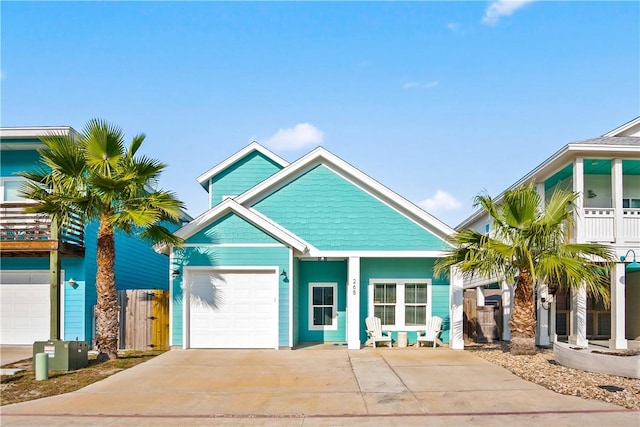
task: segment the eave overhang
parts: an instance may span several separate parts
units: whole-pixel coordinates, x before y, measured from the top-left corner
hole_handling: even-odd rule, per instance
[[[291,233],[257,212],[246,208],[229,197],[213,208],[207,211],[175,232],[174,234],[184,240],[187,239],[228,213],[234,213],[263,231],[282,243],[302,253],[308,252],[311,245]],[[156,251],[167,255],[170,249],[167,245],[155,247]]]
[[[216,175],[254,151],[257,151],[277,164],[284,168],[289,164],[288,162],[258,143],[254,141],[222,162],[212,168],[198,177],[197,180],[203,188],[205,188],[208,192],[209,186],[209,180]]]
[[[350,164],[321,147],[317,148],[307,154],[280,171],[233,199],[243,206],[251,206],[278,189],[299,177],[315,167],[321,164],[347,179],[419,225],[432,233],[449,245],[447,238],[455,233],[453,229],[422,209],[359,170]]]

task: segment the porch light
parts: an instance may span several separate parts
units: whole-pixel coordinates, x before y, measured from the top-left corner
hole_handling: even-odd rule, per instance
[[[634,251],[634,250],[629,249],[625,255],[626,256],[621,256],[620,259],[621,261],[625,262],[630,253],[633,254],[633,261],[625,266],[625,271],[631,273],[629,272],[633,272],[640,271],[640,263],[638,263],[636,259],[636,255]]]
[[[280,276],[285,284],[289,282],[286,270],[283,269],[281,274],[280,275]]]

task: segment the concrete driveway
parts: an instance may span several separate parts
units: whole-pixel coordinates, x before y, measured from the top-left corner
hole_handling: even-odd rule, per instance
[[[0,366],[11,363],[30,358],[33,356],[33,345],[0,345]]]
[[[26,425],[64,426],[69,425],[268,425],[305,426],[328,425],[494,425],[503,423],[513,426],[522,425],[637,426],[640,422],[640,413],[602,402],[561,395],[525,381],[505,370],[466,352],[443,349],[366,349],[354,351],[326,346],[316,346],[298,350],[174,350],[73,393],[2,407],[1,425],[5,426]]]

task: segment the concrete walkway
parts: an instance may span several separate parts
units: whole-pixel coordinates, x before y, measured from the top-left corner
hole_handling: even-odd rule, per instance
[[[32,425],[62,426],[75,425],[127,426],[132,425],[217,425],[321,426],[346,425],[494,425],[503,423],[512,426],[566,425],[585,426],[636,426],[640,424],[640,412],[627,410],[615,405],[557,394],[542,387],[525,381],[505,370],[466,352],[443,349],[365,349],[358,351],[319,346],[292,351],[254,350],[174,350],[73,393],[2,407],[1,426]]]

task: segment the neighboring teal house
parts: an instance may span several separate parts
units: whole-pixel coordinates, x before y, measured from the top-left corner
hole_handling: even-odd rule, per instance
[[[347,344],[349,349],[359,349],[366,342],[365,317],[373,315],[381,318],[385,330],[408,332],[409,343],[415,343],[415,331],[424,327],[427,318],[436,314],[444,319],[442,338],[452,348],[462,348],[462,278],[456,274],[446,277],[434,277],[433,265],[448,247],[445,238],[454,232],[448,226],[323,148],[317,148],[291,164],[254,142],[199,177],[198,181],[209,193],[210,209],[175,233],[186,240],[184,247],[171,249],[171,345],[187,348],[292,348],[302,343],[322,342]]]
[[[640,258],[640,116],[601,136],[567,144],[511,186],[510,190],[523,185],[534,185],[546,204],[556,189],[578,193],[574,214],[574,228],[570,238],[577,243],[595,243],[607,245],[614,251],[618,260],[610,269],[610,306],[588,295],[585,288],[578,291],[556,290],[541,283],[536,294],[537,345],[548,346],[560,341],[566,341],[572,346],[587,347],[591,340],[612,349],[640,348],[640,273],[637,262]],[[465,279],[464,289],[476,289],[478,305],[483,305],[483,289],[501,289],[503,313],[503,340],[510,340],[509,323],[513,291],[513,284],[496,277]],[[458,230],[470,228],[480,232],[490,232],[492,225],[491,219],[480,209],[460,224]],[[494,198],[499,204],[504,192]]]
[[[39,142],[39,137],[52,132],[59,133],[76,132],[70,127],[15,127],[0,129],[0,304],[0,344],[31,344],[35,341],[47,340],[51,337],[50,324],[51,307],[50,300],[50,255],[56,251],[60,257],[62,268],[60,282],[61,305],[58,309],[60,313],[60,338],[64,340],[83,340],[91,343],[94,336],[94,323],[93,308],[97,299],[95,284],[97,223],[87,224],[77,223],[77,229],[65,232],[60,240],[52,239],[50,225],[47,219],[23,212],[23,207],[30,202],[21,198],[18,193],[23,179],[15,175],[16,172],[33,169],[39,160],[37,149],[45,147]],[[123,235],[116,235],[116,277],[118,289],[168,289],[169,260],[166,256],[156,253],[148,243]]]

